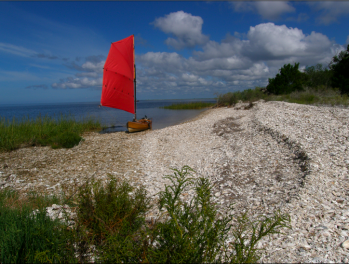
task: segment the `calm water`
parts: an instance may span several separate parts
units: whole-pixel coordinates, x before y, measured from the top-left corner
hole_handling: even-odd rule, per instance
[[[40,115],[43,116],[47,115],[53,117],[57,117],[61,114],[65,115],[70,114],[74,116],[78,121],[84,118],[91,117],[101,122],[105,126],[112,127],[105,130],[105,132],[122,131],[126,131],[126,123],[133,120],[133,115],[124,111],[106,107],[99,107],[99,102],[94,103],[71,103],[49,104],[25,105],[14,105],[0,106],[0,116],[9,119],[16,117],[16,119],[20,119],[25,116],[25,117],[34,118]],[[215,99],[191,99],[189,100],[147,100],[137,102],[137,119],[141,118],[146,115],[153,120],[153,129],[159,129],[180,123],[196,116],[204,110],[174,110],[162,109],[158,107],[170,105],[176,103],[199,101],[210,102],[215,102]]]

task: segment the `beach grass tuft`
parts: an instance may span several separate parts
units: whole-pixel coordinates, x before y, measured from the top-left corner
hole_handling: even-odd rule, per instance
[[[11,120],[0,117],[0,151],[9,151],[17,149],[21,147],[30,146],[46,146],[50,145],[54,148],[71,148],[78,144],[82,140],[81,136],[84,132],[91,131],[99,131],[101,128],[101,124],[91,118],[88,118],[81,121],[76,121],[74,117],[70,115],[61,115],[57,118],[46,116],[39,116],[35,118],[24,117],[21,119],[14,118]]]

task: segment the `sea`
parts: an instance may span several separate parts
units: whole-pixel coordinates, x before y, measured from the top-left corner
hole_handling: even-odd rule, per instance
[[[97,120],[105,127],[100,133],[109,133],[121,131],[126,131],[126,123],[132,120],[134,116],[133,114],[117,109],[106,107],[101,107],[99,102],[79,102],[77,103],[62,103],[40,104],[34,104],[0,105],[0,118],[3,118],[11,120],[14,118],[19,122],[25,118],[33,119],[39,116],[49,116],[55,118],[65,115],[73,116],[78,121],[90,118]],[[155,130],[178,124],[193,118],[207,109],[193,110],[172,110],[160,108],[161,107],[170,105],[175,103],[202,102],[209,102],[216,103],[215,99],[208,99],[191,99],[169,100],[139,100],[137,103],[137,120],[146,116],[152,119],[152,128]]]

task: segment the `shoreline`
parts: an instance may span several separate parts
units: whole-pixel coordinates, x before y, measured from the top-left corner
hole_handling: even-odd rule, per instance
[[[84,135],[85,140],[72,149],[60,149],[54,150],[49,147],[34,147],[21,149],[7,153],[0,153],[0,188],[8,187],[27,192],[31,189],[44,193],[58,193],[65,190],[68,194],[91,177],[108,180],[108,173],[130,180],[135,186],[141,184],[145,185],[149,195],[156,198],[158,191],[162,190],[167,182],[162,176],[173,173],[169,168],[188,165],[197,171],[196,177],[203,176],[209,178],[214,185],[212,192],[213,198],[218,205],[219,213],[227,212],[229,204],[234,203],[234,209],[230,212],[234,214],[247,211],[252,218],[261,214],[268,215],[279,209],[291,215],[292,230],[282,230],[287,234],[283,236],[274,235],[262,241],[258,246],[267,248],[261,262],[348,262],[348,252],[339,245],[349,238],[349,205],[348,200],[349,179],[348,175],[349,157],[349,145],[347,137],[349,133],[349,110],[345,109],[293,104],[282,102],[266,102],[258,101],[251,109],[243,110],[245,104],[239,104],[232,108],[220,108],[208,109],[197,116],[180,124],[156,130],[132,134],[121,132],[107,134],[89,133]],[[157,217],[158,212],[154,210],[147,217]],[[186,197],[189,200],[192,194],[188,193]]]

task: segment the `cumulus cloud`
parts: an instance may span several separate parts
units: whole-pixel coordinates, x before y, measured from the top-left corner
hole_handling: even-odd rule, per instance
[[[215,91],[223,92],[267,85],[268,78],[273,77],[283,65],[289,63],[300,62],[302,67],[319,63],[326,65],[331,61],[332,57],[344,48],[330,40],[327,36],[316,32],[306,35],[301,29],[288,27],[284,25],[279,26],[272,23],[263,23],[250,28],[246,34],[228,34],[221,42],[209,41],[202,47],[202,51],[193,51],[193,55],[187,59],[175,52],[149,52],[136,57],[136,62],[139,66],[138,83],[142,92],[146,91],[163,95],[177,93],[178,95],[196,91],[197,95],[201,95],[209,90],[211,94]],[[235,36],[243,36],[242,39]]]
[[[59,81],[52,84],[52,88],[63,89],[68,89],[91,88],[98,88],[102,86],[102,78],[103,68],[105,61],[105,57],[101,55],[96,56],[89,56],[85,58],[83,63],[83,58],[76,58],[76,60],[65,64],[66,67],[79,71],[75,74],[75,78],[71,76],[66,78],[60,79]]]
[[[237,12],[251,12],[258,13],[262,18],[270,20],[275,20],[279,19],[282,14],[287,13],[294,12],[295,8],[291,6],[288,2],[278,1],[266,1],[248,2],[242,1],[244,2],[232,2],[232,8]]]
[[[82,88],[101,87],[102,85],[102,78],[91,79],[86,77],[82,78],[79,78],[69,77],[65,79],[61,79],[58,83],[53,83],[52,86],[54,88],[68,89],[66,88],[74,89]]]
[[[293,56],[303,59],[316,56],[328,50],[333,44],[328,38],[328,37],[320,33],[313,32],[309,35],[305,35],[299,28],[289,28],[284,25],[279,26],[272,23],[265,23],[250,28],[248,35],[249,42],[244,46],[243,54],[252,59],[268,60],[277,59],[281,59]]]
[[[176,38],[171,37],[166,40],[166,44],[175,48],[176,49],[181,49],[187,47],[194,47],[197,45],[202,45],[206,43],[210,38],[202,33],[203,18],[197,16],[193,16],[192,14],[186,13],[182,11],[178,11],[169,14],[164,17],[157,18],[152,24],[164,32],[172,35]]]
[[[320,13],[316,20],[321,24],[323,24],[327,25],[338,21],[337,19],[341,16],[349,14],[349,2],[343,1],[331,1],[323,2],[319,1],[321,2],[308,2],[309,7],[310,6],[312,10],[317,12]]]
[[[217,91],[221,93],[267,85],[269,78],[273,77],[284,64],[299,62],[303,68],[307,65],[313,65],[320,63],[327,65],[335,54],[344,49],[341,45],[336,44],[321,33],[313,32],[306,34],[300,29],[272,23],[263,23],[255,26],[251,26],[248,32],[242,33],[227,34],[220,42],[212,41],[206,41],[201,51],[193,51],[191,56],[187,58],[176,52],[149,52],[136,56],[137,74],[137,93],[151,93],[156,97],[184,96],[188,94],[199,97],[210,96]],[[102,70],[105,58],[101,56],[93,56],[85,58],[79,58],[66,65],[78,71],[74,76],[60,80],[52,85],[53,88],[68,89],[77,89],[93,87],[100,89],[102,82]]]

